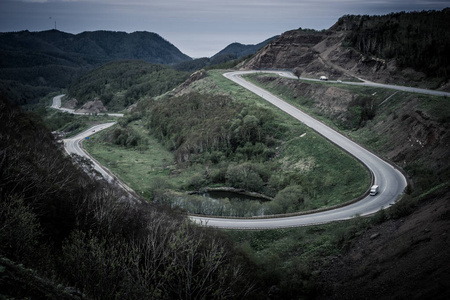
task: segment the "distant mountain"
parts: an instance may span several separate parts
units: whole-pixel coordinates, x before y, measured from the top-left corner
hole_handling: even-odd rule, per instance
[[[0,68],[10,67],[43,65],[51,63],[70,65],[93,64],[120,59],[138,59],[161,64],[172,64],[192,59],[157,34],[149,32],[135,32],[131,33],[107,31],[84,32],[76,35],[53,30],[39,32],[31,32],[27,31],[4,33],[0,33]]]
[[[260,43],[255,45],[249,44],[247,45],[239,43],[233,43],[229,45],[222,50],[218,52],[218,53],[211,57],[211,59],[214,59],[224,55],[231,55],[235,57],[235,58],[239,58],[250,55],[255,53],[271,41],[278,37],[279,36],[274,36]]]
[[[246,45],[238,43],[233,43],[229,45],[222,50],[217,53],[210,58],[205,57],[179,63],[174,66],[175,69],[179,70],[192,72],[204,68],[226,68],[231,67],[240,62],[246,57],[254,54],[268,43],[278,36],[274,36],[258,44],[254,45]]]
[[[0,90],[20,104],[28,104],[34,102],[50,90],[57,88],[65,88],[79,75],[94,67],[110,61],[126,59],[137,59],[159,64],[173,64],[193,60],[156,33],[144,32],[136,32],[132,33],[105,31],[84,32],[76,35],[54,30],[49,31],[35,32],[24,31],[18,32],[0,33]]]

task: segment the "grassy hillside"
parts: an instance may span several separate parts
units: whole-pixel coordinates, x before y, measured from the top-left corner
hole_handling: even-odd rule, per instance
[[[172,206],[177,205],[195,213],[218,213],[226,215],[251,215],[289,213],[337,204],[358,197],[369,187],[368,172],[354,159],[297,121],[286,115],[251,93],[224,78],[221,71],[209,71],[205,78],[195,81],[178,94],[141,101],[131,114],[119,122],[119,126],[101,137],[89,140],[85,145],[96,158],[108,165],[132,186],[151,200],[167,203]],[[219,186],[227,186],[268,195],[275,200],[264,203],[227,200],[211,203],[205,198],[182,196],[177,192],[197,190]],[[157,162],[152,158],[144,156],[156,139],[173,155],[171,160]],[[161,184],[162,188],[153,186],[150,181],[164,164],[166,169],[159,175],[167,184]],[[143,168],[136,166],[150,159],[155,161]],[[135,159],[128,159],[127,151],[134,153]],[[200,206],[192,204],[197,201],[204,202]],[[133,168],[133,175],[125,170]],[[104,146],[111,152],[101,151]]]
[[[450,137],[448,133],[450,111],[447,98],[399,92],[385,102],[395,91],[349,86],[330,83],[313,83],[281,78],[273,75],[252,75],[247,78],[348,135],[358,142],[402,166],[408,173],[414,186],[401,201],[386,211],[381,211],[369,219],[358,218],[347,222],[304,228],[264,231],[228,232],[243,250],[265,271],[261,273],[262,280],[273,283],[270,298],[275,299],[294,299],[303,297],[313,299],[347,299],[351,298],[386,299],[410,297],[446,299],[450,293],[448,264],[450,258],[445,246],[449,222],[449,188],[450,182],[448,145]],[[373,113],[369,116],[363,111],[371,106]]]
[[[423,95],[382,89],[348,86],[340,84],[326,83],[312,83],[295,80],[278,78],[271,75],[250,75],[251,80],[260,85],[279,95],[291,103],[309,112],[345,133],[355,140],[404,168],[408,172],[412,179],[416,196],[445,182],[450,178],[450,165],[441,161],[450,154],[446,146],[450,139],[447,129],[449,125],[448,99],[446,97]]]

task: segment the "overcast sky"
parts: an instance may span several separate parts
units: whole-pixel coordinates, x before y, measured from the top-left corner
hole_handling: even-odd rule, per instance
[[[22,30],[39,31],[52,29],[56,26],[58,30],[75,34],[85,31],[107,30],[128,32],[141,31],[155,32],[173,44],[184,53],[192,57],[210,57],[231,43],[256,44],[268,38],[286,31],[299,28],[328,29],[344,14],[383,14],[402,11],[440,10],[450,6],[450,0],[282,0],[109,0],[0,0],[0,32],[18,31]]]

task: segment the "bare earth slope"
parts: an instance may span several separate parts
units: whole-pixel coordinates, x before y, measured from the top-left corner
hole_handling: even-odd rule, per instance
[[[349,251],[344,255],[330,258],[330,265],[322,269],[319,277],[320,293],[319,299],[447,299],[450,294],[450,253],[448,249],[450,245],[449,235],[450,221],[450,191],[439,197],[431,197],[424,201],[423,205],[408,217],[397,220],[390,220],[372,228],[359,237]]]

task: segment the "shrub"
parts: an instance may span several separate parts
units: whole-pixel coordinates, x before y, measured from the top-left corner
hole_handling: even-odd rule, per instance
[[[0,253],[16,260],[22,260],[27,261],[33,259],[40,238],[42,234],[38,219],[29,206],[25,205],[22,199],[15,196],[0,200]]]
[[[407,216],[412,213],[417,205],[417,199],[412,197],[409,195],[405,194],[402,198],[402,199],[396,202],[389,210],[389,216],[394,219],[398,219]]]
[[[282,190],[275,196],[274,200],[267,204],[267,214],[275,214],[290,213],[300,211],[304,206],[305,200],[303,194],[303,187],[296,185],[292,185],[287,187]]]
[[[240,188],[252,191],[258,192],[262,190],[264,183],[260,176],[254,169],[251,164],[242,164],[234,166],[230,166],[227,171],[226,176],[227,184],[236,188]]]

